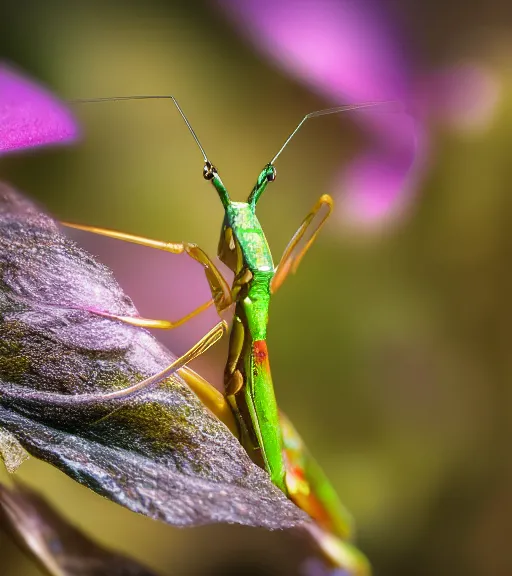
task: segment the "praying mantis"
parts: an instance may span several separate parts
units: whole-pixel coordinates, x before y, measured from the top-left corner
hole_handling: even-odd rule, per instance
[[[211,292],[211,299],[183,317],[174,321],[115,315],[107,311],[89,310],[94,314],[137,327],[167,329],[175,329],[214,304],[220,316],[234,304],[234,314],[224,375],[224,395],[219,392],[186,365],[219,340],[229,328],[223,319],[182,356],[161,372],[129,387],[106,394],[85,394],[60,397],[59,403],[77,405],[117,399],[128,399],[139,392],[155,386],[177,371],[207,407],[238,437],[248,453],[266,469],[273,483],[316,521],[308,529],[331,563],[360,576],[369,574],[369,566],[364,556],[349,544],[353,532],[351,519],[322,470],[312,457],[292,424],[278,409],[271,374],[266,340],[270,300],[290,274],[294,273],[332,211],[333,201],[329,195],[322,195],[294,234],[276,267],[256,211],[258,201],[268,185],[276,179],[275,162],[293,137],[307,120],[315,117],[382,105],[382,102],[370,102],[315,111],[305,116],[269,163],[262,169],[246,202],[233,202],[215,167],[208,158],[196,134],[175,98],[171,96],[129,96],[74,101],[91,102],[159,98],[171,99],[181,115],[203,156],[203,178],[212,185],[225,209],[218,249],[218,258],[235,274],[231,287],[216,265],[201,248],[192,243],[160,241],[113,230],[63,222],[66,226],[178,254],[186,254],[202,266]]]

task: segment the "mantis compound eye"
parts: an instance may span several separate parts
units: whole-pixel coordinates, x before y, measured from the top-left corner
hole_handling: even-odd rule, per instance
[[[277,175],[277,173],[276,168],[272,165],[270,165],[267,174],[267,181],[269,182],[273,182],[275,179]]]
[[[203,176],[205,180],[211,180],[217,172],[216,168],[209,162],[206,162],[203,169]]]

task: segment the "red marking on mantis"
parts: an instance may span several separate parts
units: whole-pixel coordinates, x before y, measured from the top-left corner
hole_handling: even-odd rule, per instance
[[[282,454],[286,464],[287,484],[291,498],[299,507],[305,511],[325,530],[335,533],[335,528],[329,511],[321,500],[317,496],[315,486],[309,482],[302,464],[298,462],[297,451],[285,449]]]
[[[260,365],[268,361],[268,354],[266,342],[265,340],[258,340],[253,342],[253,354],[255,362]]]

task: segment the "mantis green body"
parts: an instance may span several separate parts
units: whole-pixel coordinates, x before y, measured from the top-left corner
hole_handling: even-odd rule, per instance
[[[125,389],[102,395],[79,395],[66,398],[63,402],[86,404],[112,398],[129,398],[140,391],[156,385],[177,371],[210,409],[237,435],[248,452],[256,461],[261,454],[261,462],[269,474],[273,483],[309,514],[316,522],[310,533],[333,564],[347,568],[357,575],[369,575],[369,567],[364,557],[346,541],[352,537],[351,520],[323,472],[310,455],[289,420],[278,410],[270,368],[266,341],[270,301],[289,273],[293,273],[332,210],[332,199],[327,195],[322,196],[292,238],[276,268],[261,225],[256,215],[256,206],[267,185],[276,179],[274,162],[294,135],[308,118],[350,110],[376,106],[372,102],[317,111],[306,115],[271,161],[262,170],[246,202],[232,201],[216,169],[208,159],[196,135],[174,97],[165,97],[173,100],[201,151],[204,159],[203,176],[213,184],[225,211],[217,255],[235,274],[231,287],[212,261],[198,246],[188,243],[163,242],[111,230],[72,224],[68,226],[176,253],[186,253],[203,266],[213,298],[179,320],[173,321],[120,316],[95,310],[90,312],[136,326],[167,329],[175,328],[214,304],[220,315],[234,303],[235,308],[224,378],[225,392],[223,397],[198,375],[186,367],[187,363],[202,353],[226,333],[227,325],[222,320],[192,348],[160,373]],[[156,96],[103,98],[78,102],[156,98],[163,98]]]
[[[265,466],[275,484],[286,493],[283,447],[278,412],[271,375],[266,342],[269,306],[271,294],[271,283],[274,276],[274,266],[271,253],[262,228],[255,213],[257,200],[269,181],[274,179],[275,171],[270,164],[263,170],[247,203],[231,202],[220,178],[212,166],[211,180],[223,203],[225,212],[218,252],[219,257],[235,274],[232,290],[235,306],[227,364],[225,370],[225,392],[238,419],[242,437],[246,436],[244,444],[251,442],[260,449]]]

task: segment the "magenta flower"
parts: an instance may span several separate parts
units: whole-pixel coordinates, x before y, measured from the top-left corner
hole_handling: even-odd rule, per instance
[[[334,186],[341,194],[339,205],[344,217],[363,224],[381,223],[399,214],[408,203],[426,168],[430,147],[428,125],[433,116],[459,126],[470,127],[485,124],[496,100],[497,88],[487,72],[474,66],[462,66],[446,72],[431,75],[420,70],[411,57],[412,48],[403,44],[400,31],[384,2],[374,0],[217,0],[235,23],[242,25],[257,47],[291,73],[336,105],[368,101],[395,100],[402,102],[407,114],[358,112],[352,115],[372,136],[373,148],[358,157],[338,175]]]
[[[4,64],[0,63],[0,154],[11,151],[37,146],[69,143],[78,137],[78,128],[71,114],[65,106],[39,85]]]

